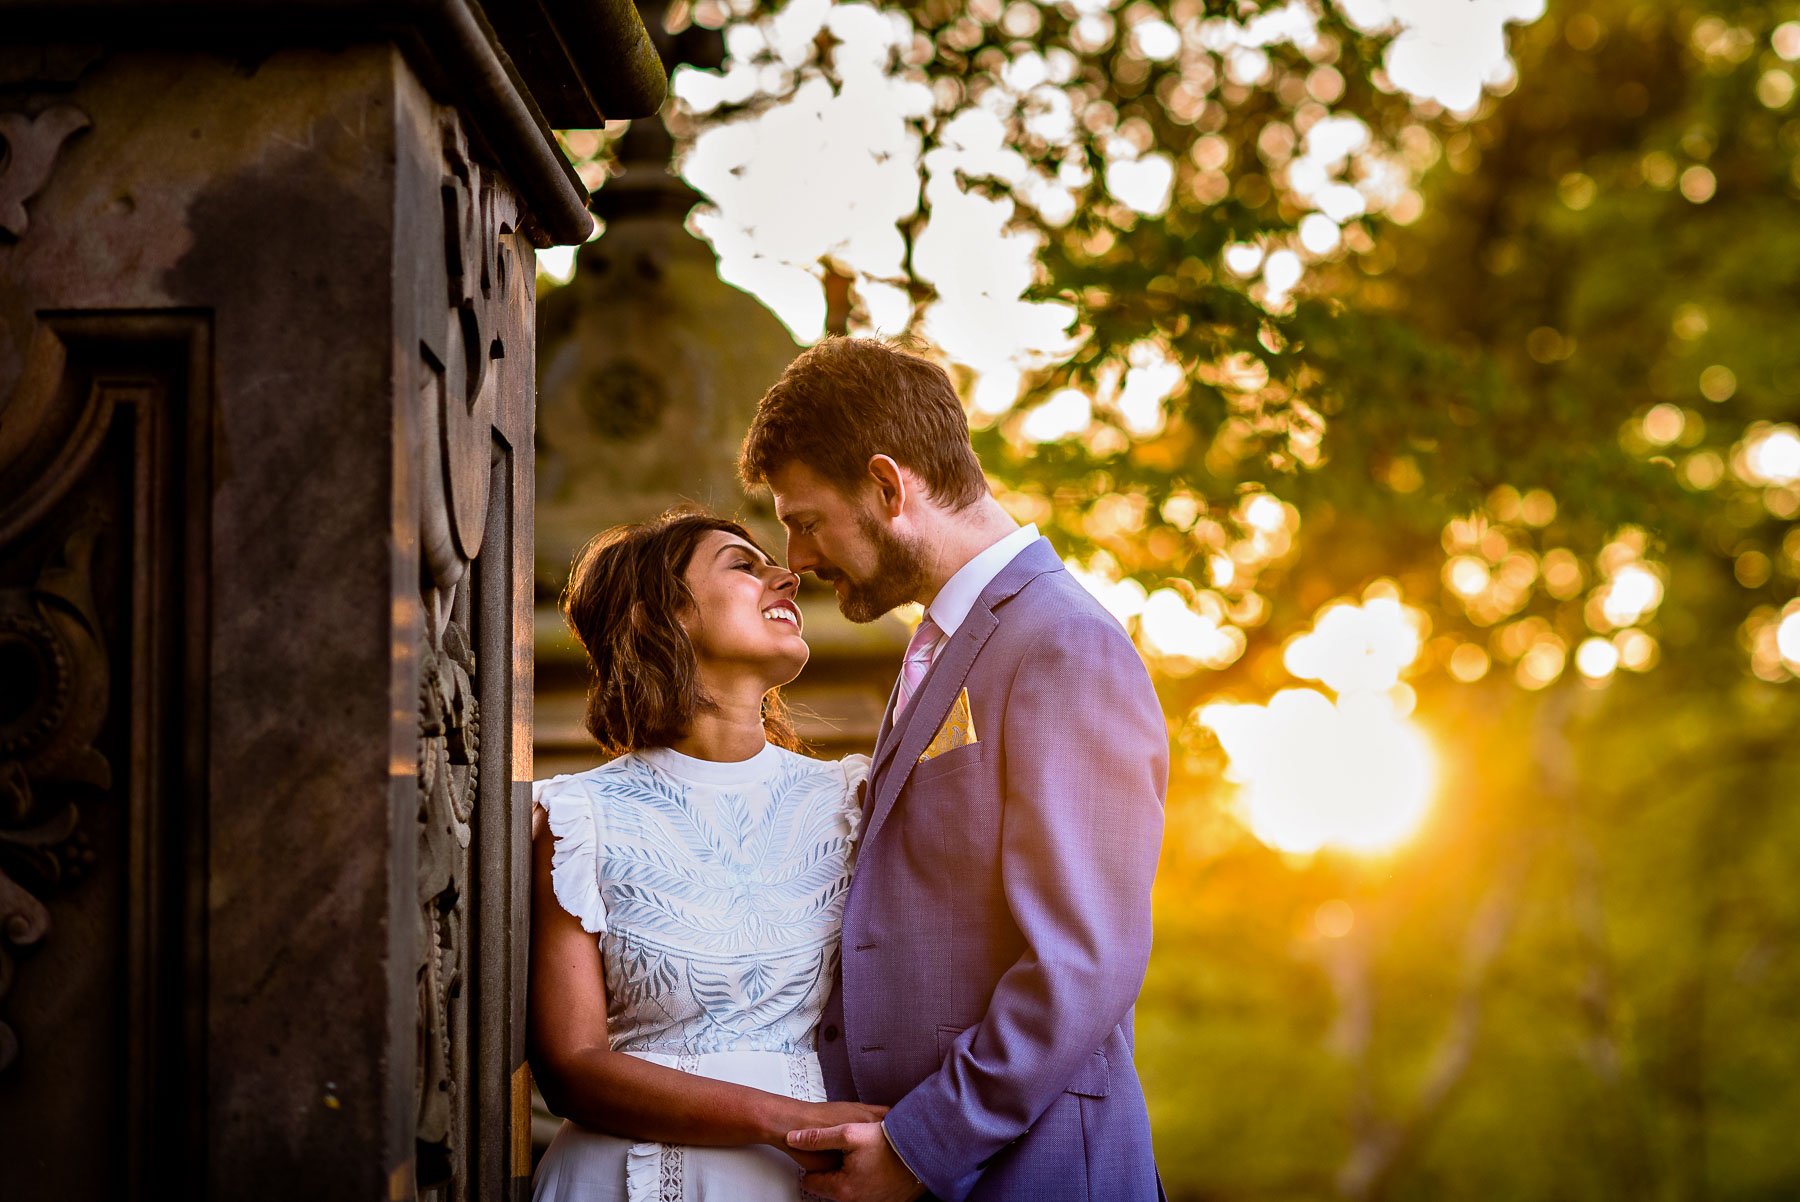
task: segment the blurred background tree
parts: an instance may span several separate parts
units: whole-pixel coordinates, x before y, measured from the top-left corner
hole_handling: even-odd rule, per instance
[[[669,19],[725,28],[730,57],[719,72],[680,71],[669,124],[689,145],[682,173],[717,203],[695,219],[731,280],[764,296],[804,339],[832,324],[922,337],[966,386],[979,449],[1008,508],[1039,525],[1134,634],[1157,674],[1177,753],[1158,903],[1159,942],[1137,1022],[1163,1172],[1174,1198],[1775,1198],[1800,1194],[1800,872],[1800,685],[1800,339],[1799,4],[1707,0],[1292,0],[1288,2],[940,0],[889,6],[701,2]]]

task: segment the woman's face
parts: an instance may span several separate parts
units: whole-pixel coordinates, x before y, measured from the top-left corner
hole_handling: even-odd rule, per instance
[[[688,562],[684,578],[695,603],[692,611],[682,616],[701,671],[745,669],[759,674],[769,688],[791,681],[806,664],[810,650],[801,634],[802,618],[795,600],[799,577],[772,562],[742,537],[719,529],[703,534]]]

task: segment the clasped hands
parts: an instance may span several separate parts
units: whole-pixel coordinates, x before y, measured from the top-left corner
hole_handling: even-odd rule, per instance
[[[797,1129],[787,1133],[787,1151],[805,1170],[802,1189],[837,1202],[910,1202],[926,1192],[888,1142],[879,1121],[888,1108],[847,1104],[827,1104],[861,1112],[852,1120],[833,1125]]]

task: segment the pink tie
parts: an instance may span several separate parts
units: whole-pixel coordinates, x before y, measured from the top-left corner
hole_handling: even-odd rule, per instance
[[[896,718],[905,712],[909,702],[932,664],[942,632],[935,622],[926,616],[909,642],[903,662],[895,711]]]

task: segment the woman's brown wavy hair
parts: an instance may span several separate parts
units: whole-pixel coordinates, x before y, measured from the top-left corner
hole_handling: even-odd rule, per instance
[[[703,535],[722,530],[763,549],[741,524],[693,509],[674,509],[649,522],[612,528],[595,537],[576,555],[560,607],[571,629],[586,651],[594,674],[584,725],[609,757],[644,748],[668,746],[688,734],[694,715],[713,705],[700,687],[693,646],[677,615],[695,602],[683,576]],[[789,750],[800,747],[776,690],[764,698],[764,727],[770,741]]]

